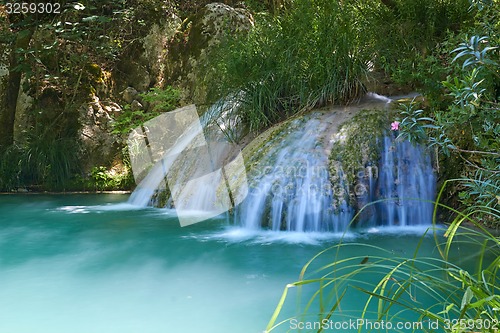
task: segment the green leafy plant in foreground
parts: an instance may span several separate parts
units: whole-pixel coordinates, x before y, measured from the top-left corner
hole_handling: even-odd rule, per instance
[[[406,257],[398,256],[386,249],[372,245],[360,243],[342,242],[319,253],[303,267],[298,281],[288,284],[265,331],[270,332],[289,326],[294,320],[326,323],[333,318],[352,319],[352,313],[341,310],[343,306],[342,300],[347,296],[363,297],[366,304],[354,314],[355,319],[368,320],[380,323],[410,321],[426,323],[427,327],[414,327],[413,331],[476,332],[496,332],[500,318],[500,240],[474,220],[471,213],[464,214],[436,202],[435,211],[439,207],[452,210],[458,215],[444,233],[444,238],[434,232],[436,248],[439,252],[439,256],[431,256],[419,252],[426,235],[423,235],[412,256]],[[295,316],[279,320],[289,293],[292,288],[298,288],[299,302],[305,304],[304,308]],[[471,254],[474,258],[475,268],[463,267],[459,260],[453,257],[458,246],[476,246],[477,252]],[[312,288],[312,296],[304,301],[299,298],[305,287]],[[349,256],[346,251],[352,253],[354,248],[370,255]],[[323,332],[324,326],[304,331],[311,332]],[[500,219],[499,211],[490,209],[489,213]],[[380,332],[379,328],[367,331]],[[390,331],[406,331],[394,329]],[[331,258],[325,262],[324,258]]]

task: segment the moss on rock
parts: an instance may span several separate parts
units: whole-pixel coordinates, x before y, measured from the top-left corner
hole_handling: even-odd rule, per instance
[[[377,163],[380,156],[380,146],[379,141],[388,131],[388,123],[390,123],[390,113],[386,110],[362,110],[349,121],[341,125],[340,131],[334,137],[334,143],[329,157],[331,166],[336,162],[340,162],[349,182],[352,183],[358,170],[362,169],[369,165]]]

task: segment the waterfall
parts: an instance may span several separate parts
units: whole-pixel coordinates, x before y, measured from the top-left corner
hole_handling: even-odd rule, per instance
[[[336,139],[344,135],[332,127],[331,119],[341,117],[341,114],[358,111],[350,107],[335,113],[318,114],[294,120],[280,129],[281,133],[270,135],[270,140],[257,151],[257,163],[250,162],[253,172],[249,173],[250,183],[249,195],[237,210],[237,218],[244,227],[252,229],[265,228],[273,230],[344,232],[349,225],[356,211],[367,205],[354,223],[357,227],[368,228],[379,226],[410,226],[431,224],[435,191],[436,177],[430,154],[425,147],[397,139],[395,133],[388,131],[378,139],[379,153],[379,161],[373,161],[355,174],[355,180],[349,183],[341,161],[328,161],[329,148],[328,139],[331,133]]]
[[[430,155],[423,146],[414,145],[407,141],[399,141],[390,135],[383,138],[383,147],[379,167],[379,179],[373,185],[370,201],[381,199],[386,199],[377,204],[377,218],[375,224],[393,226],[397,225],[401,226],[431,224],[434,205],[431,201],[435,198],[436,177]]]
[[[180,222],[183,226],[199,222],[222,214],[241,202],[246,195],[246,177],[235,182],[234,175],[241,174],[244,169],[243,159],[237,146],[229,144],[225,139],[225,134],[221,129],[220,119],[226,109],[226,105],[217,105],[210,109],[200,119],[194,104],[177,110],[166,113],[147,122],[142,126],[134,130],[129,137],[128,143],[134,175],[139,184],[128,200],[130,204],[142,207],[154,204],[154,200],[162,196],[170,196],[169,202],[174,205]]]
[[[248,228],[257,229],[263,226],[275,230],[302,231],[325,231],[340,232],[345,230],[353,215],[353,211],[348,205],[346,200],[341,200],[337,208],[333,206],[333,194],[328,167],[328,157],[325,151],[323,134],[327,132],[328,122],[321,121],[321,117],[313,117],[306,121],[298,119],[293,121],[261,149],[267,151],[266,155],[253,167],[249,174],[251,181],[249,185],[249,194],[238,210],[237,215],[241,224]]]
[[[395,133],[389,131],[378,139],[379,158],[363,166],[365,170],[357,173],[354,182],[344,170],[342,161],[330,160],[330,152],[335,141],[345,139],[338,127],[362,109],[379,109],[387,106],[387,101],[376,96],[365,104],[313,112],[287,121],[270,129],[264,138],[244,150],[245,162],[240,150],[228,144],[222,132],[221,120],[227,112],[227,107],[214,108],[199,119],[194,106],[171,112],[137,129],[130,137],[129,149],[139,151],[131,156],[134,175],[141,182],[128,200],[132,204],[142,206],[152,205],[157,192],[169,193],[182,225],[196,223],[234,209],[234,222],[248,229],[266,228],[271,230],[343,232],[347,229],[358,209],[369,204],[357,218],[356,225],[362,228],[382,225],[403,226],[431,224],[436,178],[430,155],[424,147],[395,139]],[[220,130],[210,131],[213,135],[206,134],[211,124]]]

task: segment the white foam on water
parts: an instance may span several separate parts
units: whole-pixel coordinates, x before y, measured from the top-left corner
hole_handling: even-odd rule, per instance
[[[380,101],[387,103],[391,103],[393,101],[392,99],[382,95],[380,95],[376,93],[372,92],[368,92],[367,94],[366,92],[366,98],[371,99],[377,100]]]
[[[93,212],[97,212],[97,213],[101,212],[116,211],[129,211],[142,210],[145,208],[125,203],[119,203],[115,204],[98,205],[90,206],[83,206],[79,205],[73,206],[65,206],[59,207],[54,210],[55,211],[65,212],[71,214],[87,214]]]
[[[334,242],[353,241],[360,239],[364,239],[376,236],[431,236],[435,234],[441,235],[446,231],[446,226],[442,225],[415,225],[413,226],[384,226],[354,229],[344,232],[310,232],[288,231],[279,231],[256,229],[250,229],[243,227],[239,227],[231,226],[215,232],[199,233],[183,236],[183,238],[190,238],[202,242],[216,241],[229,243],[268,244],[286,244],[309,245],[318,246]]]
[[[231,243],[269,244],[279,243],[290,244],[319,245],[333,241],[346,240],[351,240],[356,238],[357,234],[353,232],[315,232],[281,231],[250,229],[243,227],[227,227],[221,231],[185,236],[187,238],[192,238],[201,241],[219,241]]]
[[[90,213],[90,209],[89,211],[88,206],[64,206],[62,207],[56,208],[55,211],[59,211],[64,212],[71,214],[85,214]]]
[[[359,229],[359,232],[363,234],[391,235],[402,236],[412,235],[421,236],[425,234],[429,235],[433,235],[435,233],[442,235],[446,229],[446,226],[442,225],[430,225],[426,224],[424,225],[396,226],[385,225],[363,229]]]

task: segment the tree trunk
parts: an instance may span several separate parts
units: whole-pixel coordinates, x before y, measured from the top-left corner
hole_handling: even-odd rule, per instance
[[[22,63],[23,59],[18,52],[18,48],[27,49],[34,31],[32,29],[17,31],[16,38],[11,48],[9,63],[9,72],[7,80],[6,89],[0,96],[0,124],[0,152],[14,143],[14,126],[17,103],[22,75],[22,71],[17,67]]]

